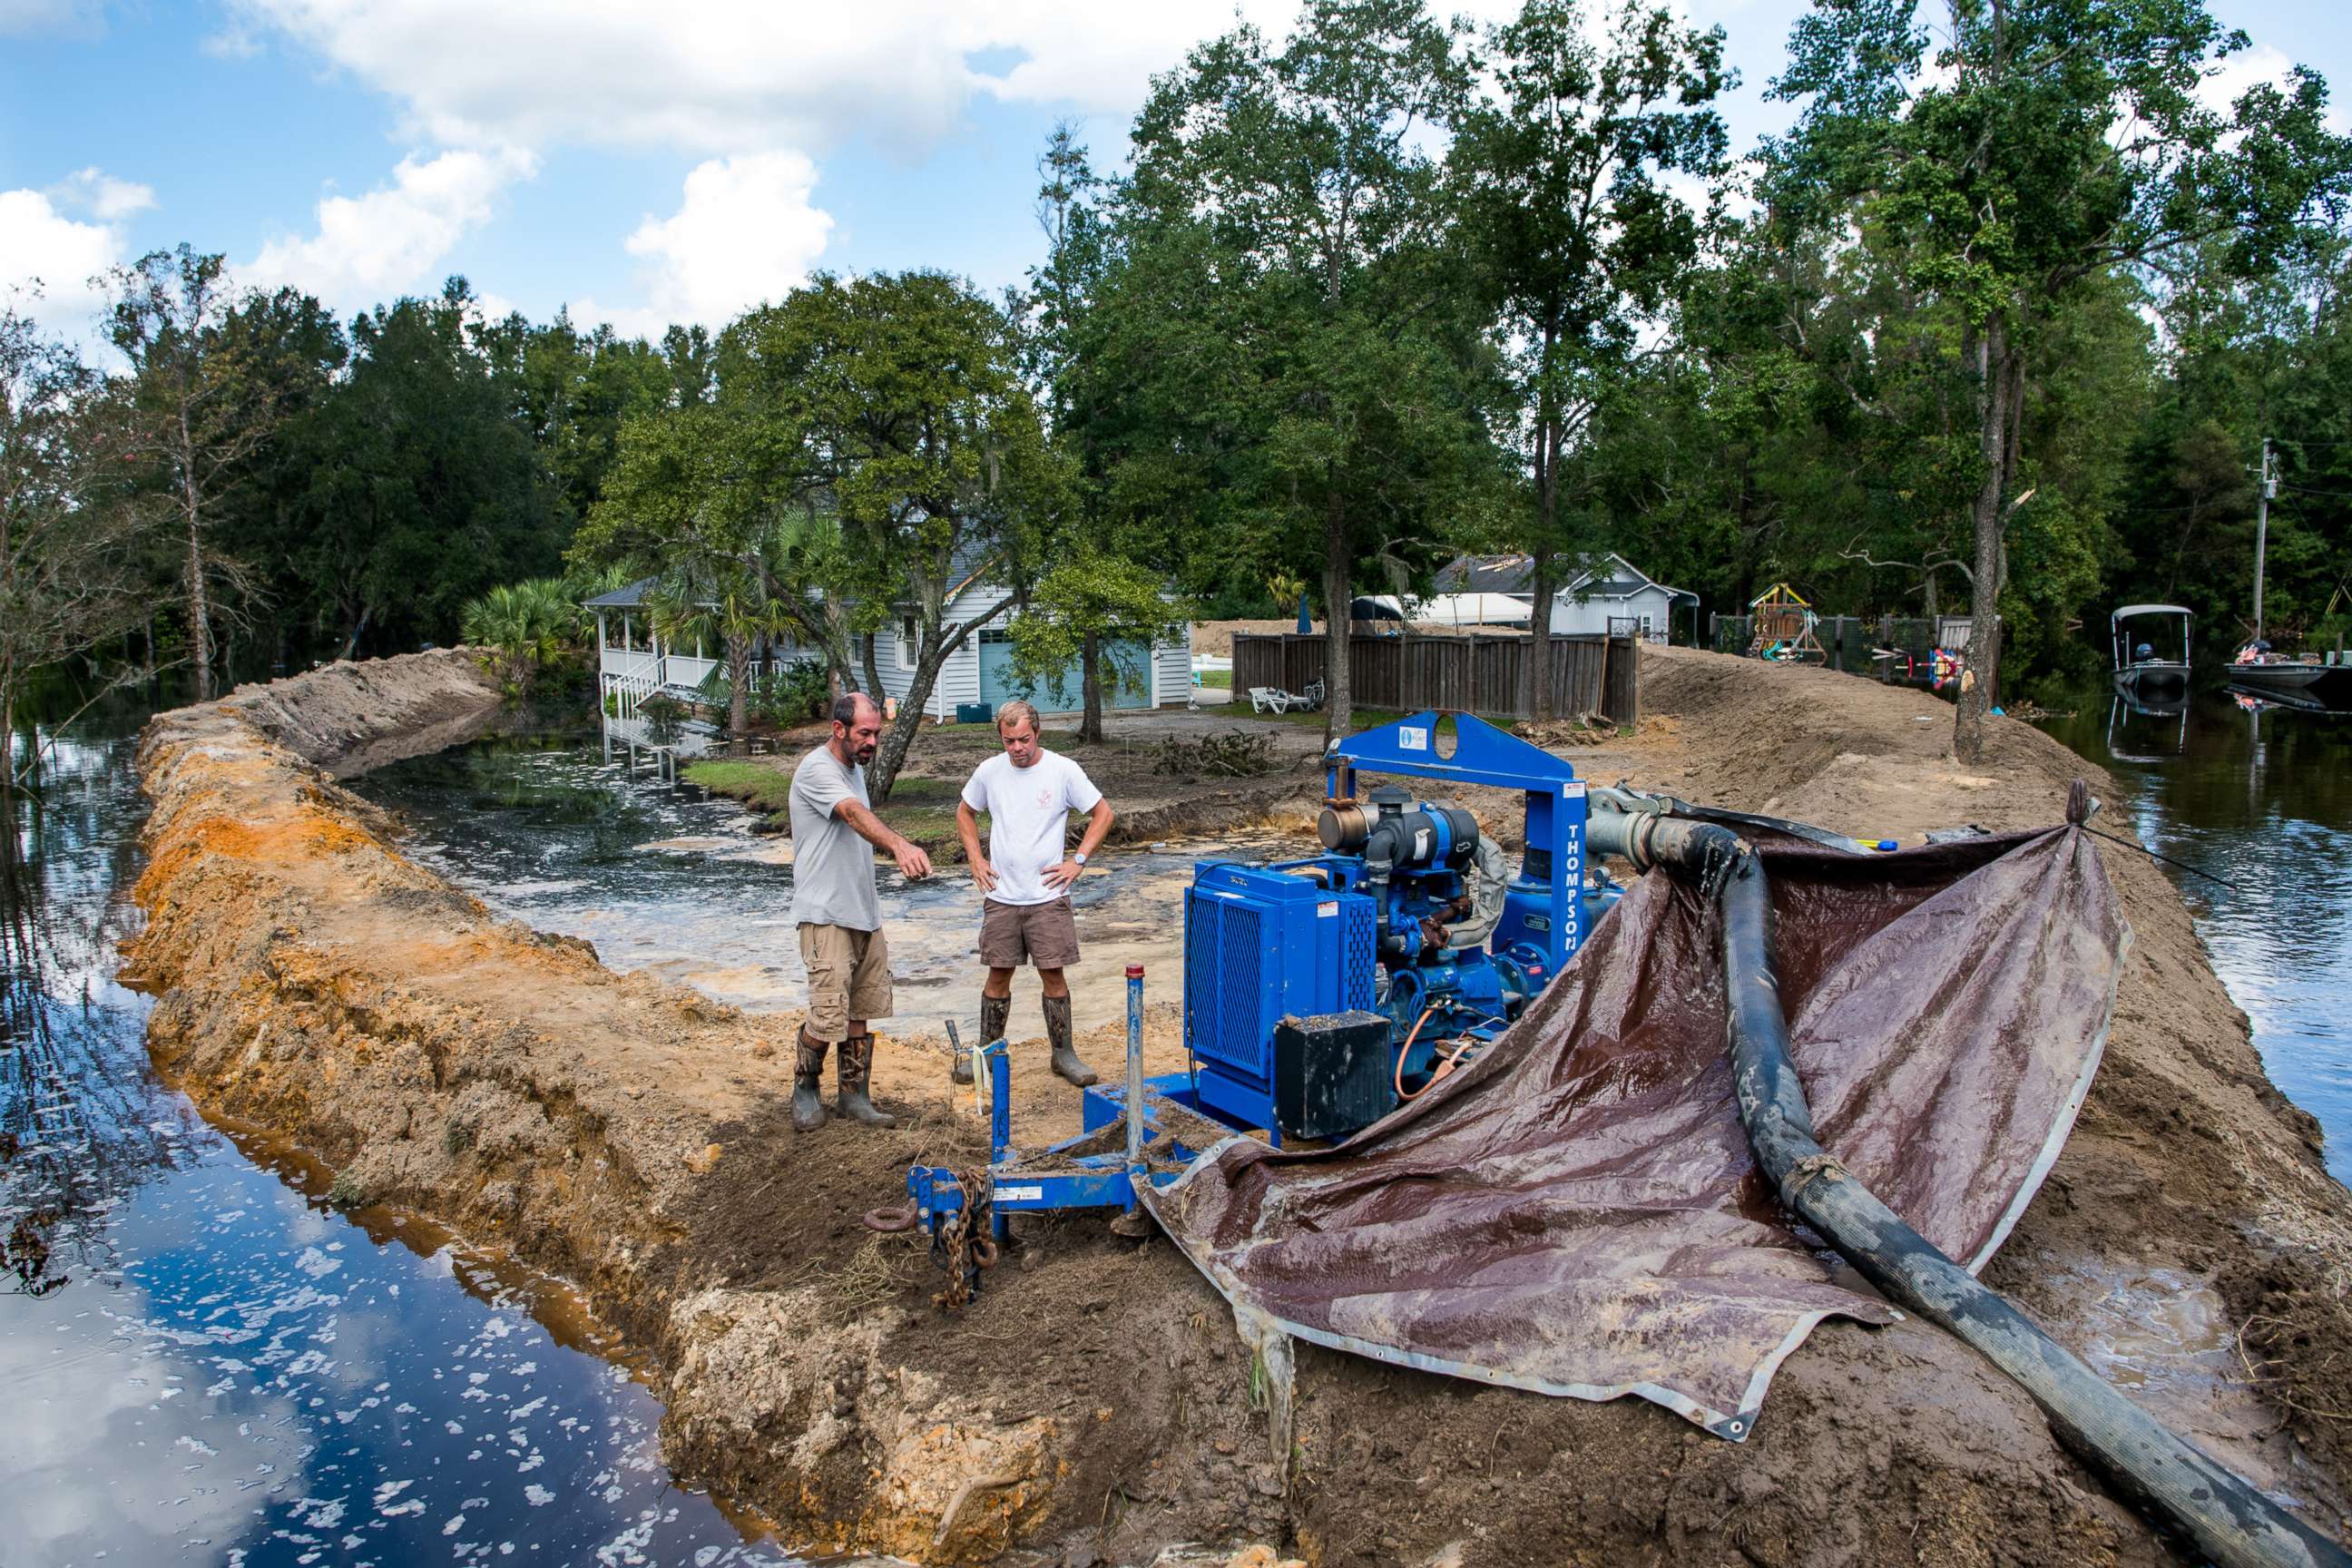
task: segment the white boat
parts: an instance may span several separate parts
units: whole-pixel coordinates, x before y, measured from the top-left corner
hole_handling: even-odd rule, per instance
[[[2193,613],[2180,605],[2139,603],[2120,607],[2110,616],[2115,682],[2120,690],[2140,702],[2185,698],[2190,673],[2190,638]],[[2152,630],[2150,635],[2163,636],[2166,646],[2160,652],[2153,643],[2126,637],[2126,622],[2151,620],[2167,624],[2178,617],[2178,658],[2171,658],[2173,637]]]

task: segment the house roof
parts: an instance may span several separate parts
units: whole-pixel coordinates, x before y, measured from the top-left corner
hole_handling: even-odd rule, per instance
[[[1442,593],[1510,593],[1523,591],[1532,574],[1531,557],[1522,552],[1484,556],[1465,555],[1447,564],[1435,574],[1435,587]]]
[[[635,608],[643,605],[646,594],[658,582],[656,576],[648,576],[627,584],[619,589],[590,598],[583,602],[583,607],[590,609],[620,608]]]
[[[950,558],[946,598],[950,601],[982,579],[985,574],[997,563],[998,552],[993,547],[982,542],[967,541],[959,546]]]
[[[1441,593],[1481,593],[1523,595],[1531,593],[1532,558],[1524,552],[1499,555],[1461,557],[1439,571],[1434,581]],[[1611,574],[1602,578],[1595,571],[1580,574],[1560,586],[1562,595],[1621,600],[1654,587],[1676,600],[1696,602],[1697,595],[1655,582],[1618,554],[1612,552],[1600,565]]]

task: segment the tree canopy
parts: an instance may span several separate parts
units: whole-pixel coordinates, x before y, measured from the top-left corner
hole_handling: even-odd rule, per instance
[[[190,668],[209,683],[457,637],[473,605],[527,664],[561,613],[562,565],[656,576],[662,624],[724,648],[737,728],[753,651],[788,636],[845,688],[904,692],[875,781],[887,793],[946,664],[974,635],[958,590],[993,584],[1020,675],[1039,681],[1079,662],[1091,736],[1122,647],[1188,614],[1323,614],[1334,733],[1351,723],[1344,641],[1359,591],[1427,592],[1440,565],[1465,551],[1524,552],[1539,598],[1609,550],[1730,614],[1780,579],[1837,613],[1968,616],[1969,674],[1954,734],[1965,754],[2002,686],[2096,668],[2083,626],[2123,598],[2186,602],[2217,643],[2249,634],[2259,454],[2273,452],[2263,618],[2274,639],[2326,640],[2352,628],[2352,342],[2347,336],[2352,142],[2330,130],[2327,83],[2298,68],[2219,102],[2216,73],[2246,47],[2197,0],[1954,0],[1930,16],[1902,0],[1819,0],[1796,21],[1775,90],[1799,110],[1788,134],[1737,149],[1719,118],[1726,39],[1652,0],[1536,0],[1482,33],[1409,0],[1308,0],[1282,40],[1236,24],[1155,80],[1123,148],[1090,150],[1064,124],[1038,150],[1040,259],[1001,300],[941,270],[814,277],[735,318],[637,340],[570,320],[491,319],[465,280],[341,319],[299,290],[241,290],[216,256],[183,245],[112,275],[114,361],[92,368],[10,315],[10,668]]]

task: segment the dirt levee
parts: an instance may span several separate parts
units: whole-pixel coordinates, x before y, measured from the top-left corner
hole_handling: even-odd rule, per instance
[[[859,1213],[898,1198],[909,1161],[978,1165],[985,1139],[933,1058],[887,1043],[877,1085],[898,1130],[786,1130],[790,1015],[750,1018],[682,989],[604,970],[587,945],[507,922],[401,855],[390,826],[332,779],[463,730],[496,702],[466,655],[340,667],[158,718],[142,749],[152,814],[133,973],[160,994],[152,1033],[157,1060],[209,1110],[269,1124],[335,1165],[344,1194],[427,1212],[577,1279],[664,1374],[670,1463],[771,1511],[809,1545],[876,1547],[929,1562],[1145,1562],[1172,1540],[1268,1541],[1317,1563],[1880,1563],[2166,1562],[2168,1549],[2057,1446],[2032,1403],[1969,1350],[1923,1325],[1827,1325],[1783,1366],[1752,1437],[1733,1446],[1642,1404],[1592,1405],[1467,1384],[1302,1347],[1292,1449],[1270,1455],[1261,1384],[1221,1302],[1164,1241],[1118,1243],[1091,1219],[1027,1226],[973,1306],[944,1318],[919,1239],[867,1233]],[[1987,1277],[2188,1436],[2335,1531],[2347,1478],[2352,1214],[2315,1158],[2315,1129],[2273,1091],[2175,895],[2143,858],[2115,848],[2105,858],[2136,934],[2106,1058],[2073,1140]],[[1948,708],[1846,676],[1671,652],[1648,655],[1642,733],[1572,756],[1582,772],[1880,837],[1974,820],[1994,830],[2053,824],[2080,762],[2036,731],[1999,720],[1981,765],[1948,760]],[[1066,1102],[1025,1044],[1013,1059],[1022,1122]],[[1167,985],[1149,1031],[1158,1060],[1180,1048]]]

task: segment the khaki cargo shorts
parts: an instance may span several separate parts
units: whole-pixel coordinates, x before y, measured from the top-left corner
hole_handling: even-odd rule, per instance
[[[1015,968],[1025,963],[1041,969],[1061,969],[1078,962],[1079,950],[1071,900],[1066,895],[1045,903],[1030,905],[1004,904],[992,899],[985,900],[978,952],[982,963],[991,968]]]
[[[870,932],[828,924],[802,923],[798,926],[799,941],[809,981],[808,1031],[813,1039],[837,1044],[847,1037],[850,1020],[870,1021],[893,1015],[893,991],[885,935],[879,929]]]

